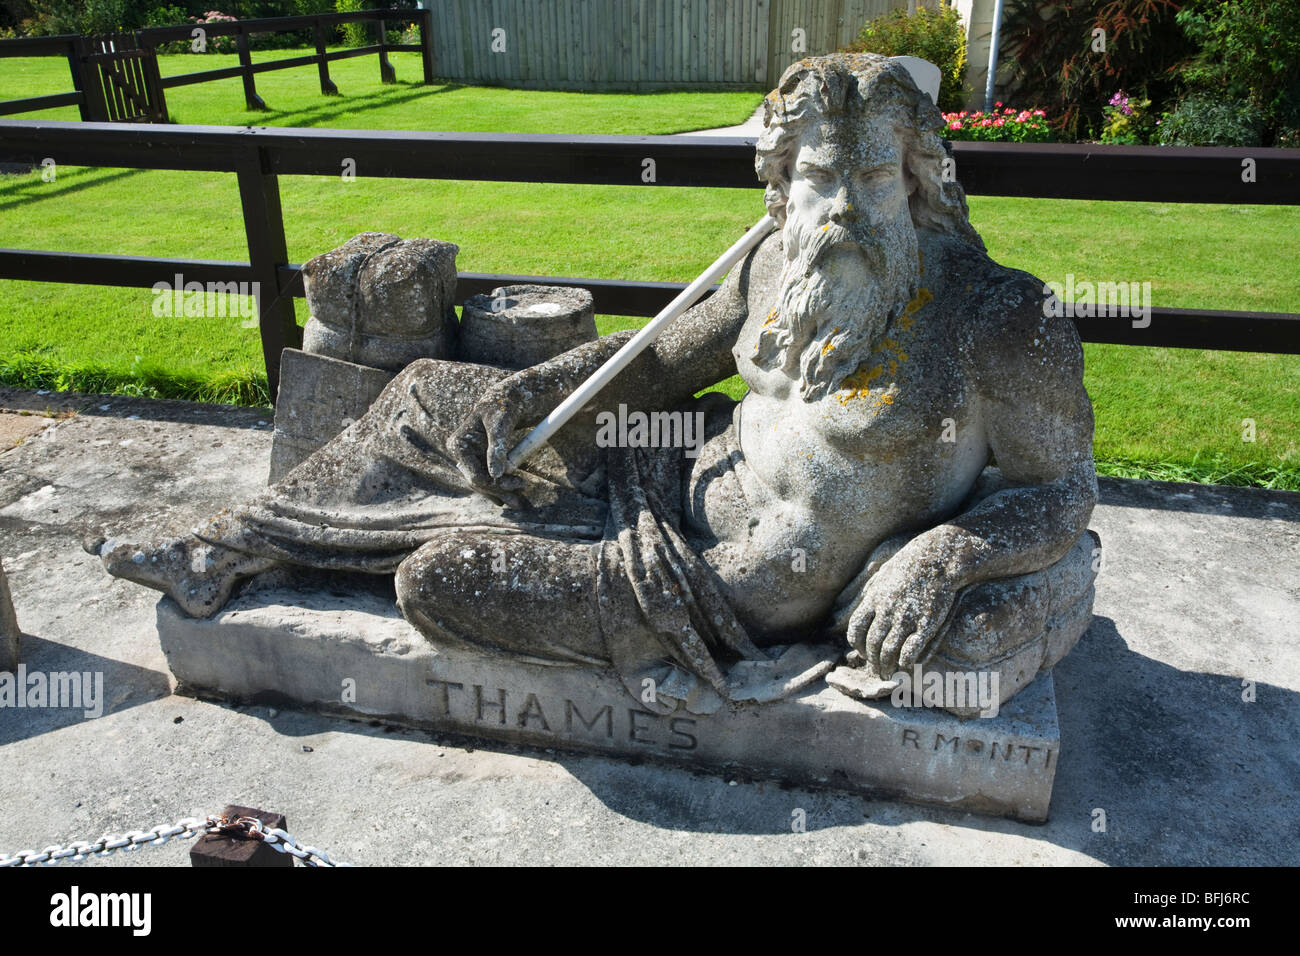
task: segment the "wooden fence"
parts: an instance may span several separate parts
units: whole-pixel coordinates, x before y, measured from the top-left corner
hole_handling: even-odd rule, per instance
[[[441,78],[533,88],[570,88],[574,89],[749,88],[771,86],[790,63],[805,56],[830,53],[850,43],[866,21],[896,7],[909,5],[906,0],[480,0],[438,0],[432,3],[435,69]]]
[[[96,37],[75,35],[0,40],[0,57],[66,56],[75,89],[69,93],[0,101],[0,116],[36,111],[59,106],[78,105],[83,121],[167,122],[166,88],[240,76],[248,110],[267,108],[256,89],[255,74],[315,64],[318,70],[322,95],[339,93],[329,74],[329,61],[374,54],[378,56],[381,83],[395,82],[395,72],[388,58],[389,51],[421,52],[424,84],[434,83],[430,10],[396,9],[364,11],[145,28],[132,34]],[[156,48],[168,42],[191,42],[197,29],[202,29],[204,42],[223,36],[234,37],[239,65],[163,77],[159,73]],[[252,63],[248,37],[260,33],[290,32],[311,30],[317,48],[314,54]],[[349,22],[376,22],[376,44],[330,52],[326,50],[327,29]],[[419,44],[388,44],[386,34],[386,23],[417,23],[421,35]]]
[[[257,282],[260,331],[271,396],[277,395],[281,349],[302,342],[291,299],[304,294],[299,266],[289,263],[278,186],[278,175],[338,176],[344,158],[354,158],[359,175],[394,178],[636,185],[646,189],[682,186],[761,188],[754,171],[754,140],[737,137],[587,136],[145,125],[0,120],[0,160],[38,165],[47,156],[58,164],[234,172],[237,176],[249,255],[247,262],[161,258],[0,248],[0,278],[148,288],[182,274],[188,282]],[[1132,147],[1055,144],[1040,145],[954,142],[957,177],[969,194],[1097,200],[1300,205],[1300,150],[1184,147]],[[1300,314],[1153,308],[1146,328],[1104,317],[1073,319],[1084,342],[1300,354]],[[685,286],[681,283],[461,273],[457,300],[503,285],[525,282],[589,288],[599,314],[652,316]],[[645,157],[655,158],[657,182],[647,185],[641,179]],[[1243,183],[1242,164],[1248,158],[1254,161],[1255,181]]]

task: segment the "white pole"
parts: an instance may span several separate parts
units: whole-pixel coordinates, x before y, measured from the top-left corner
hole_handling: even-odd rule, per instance
[[[624,368],[634,360],[667,326],[693,305],[704,292],[724,275],[770,232],[777,222],[769,215],[765,215],[760,221],[676,297],[602,366],[576,389],[534,428],[507,457],[507,470],[513,470],[526,460],[585,405]]]
[[[999,53],[1000,30],[1003,12],[1003,0],[996,0],[991,29],[991,38],[985,92],[984,109],[986,113],[992,111],[994,100],[994,89]]]

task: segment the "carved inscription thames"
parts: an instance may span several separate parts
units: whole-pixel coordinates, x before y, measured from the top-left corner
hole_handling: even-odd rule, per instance
[[[690,751],[698,748],[697,719],[680,716],[664,717],[634,706],[580,702],[568,698],[544,697],[536,693],[510,693],[506,688],[440,679],[428,679],[427,684],[433,689],[435,713],[475,728],[490,730],[494,728],[526,733],[562,736],[576,743],[612,744],[625,742],[672,751]]]

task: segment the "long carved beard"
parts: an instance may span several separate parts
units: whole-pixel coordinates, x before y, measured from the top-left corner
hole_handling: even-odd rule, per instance
[[[855,231],[833,223],[826,228],[808,228],[791,212],[784,227],[783,242],[786,253],[777,308],[760,333],[755,363],[761,368],[782,370],[792,375],[797,361],[801,397],[810,403],[834,391],[880,343],[889,328],[919,291],[918,242],[909,215],[867,233],[859,226]]]

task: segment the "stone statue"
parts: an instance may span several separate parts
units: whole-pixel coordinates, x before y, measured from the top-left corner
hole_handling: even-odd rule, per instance
[[[1086,527],[1096,500],[1091,405],[1082,383],[1082,351],[1073,325],[1045,310],[1043,281],[993,262],[970,224],[963,190],[945,174],[941,115],[900,64],[872,54],[814,57],[792,65],[769,96],[756,162],[768,210],[781,226],[731,272],[718,292],[686,313],[521,470],[507,473],[505,456],[522,435],[615,352],[633,333],[607,335],[520,370],[441,359],[412,361],[387,385],[366,414],[255,499],[216,515],[192,531],[147,543],[89,542],[110,573],[164,591],[192,616],[214,615],[240,579],[287,564],[394,576],[401,613],[435,644],[463,644],[556,665],[613,667],[629,691],[660,712],[780,699],[822,679],[862,699],[889,693],[894,673],[915,667],[1001,672],[1003,701],[1066,653],[1090,624],[1097,543]],[[703,425],[691,448],[595,440],[597,413],[685,411]],[[750,389],[741,401],[699,392],[738,372]]]

